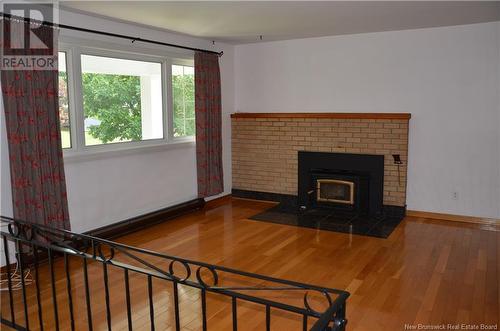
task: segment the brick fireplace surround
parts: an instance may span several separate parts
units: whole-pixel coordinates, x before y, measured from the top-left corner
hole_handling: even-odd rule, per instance
[[[232,172],[233,190],[273,193],[291,195],[297,195],[298,151],[309,151],[372,154],[384,155],[384,192],[383,201],[384,205],[406,207],[406,197],[408,144],[408,127],[410,114],[394,113],[236,113],[231,115],[232,123]],[[403,163],[399,167],[394,163],[393,154],[399,154]]]

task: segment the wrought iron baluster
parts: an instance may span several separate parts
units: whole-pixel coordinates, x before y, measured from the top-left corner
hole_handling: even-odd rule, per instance
[[[173,283],[173,287],[174,305],[174,309],[175,321],[176,331],[178,331],[180,330],[180,326],[179,307],[178,289],[178,285],[176,281],[174,279]]]
[[[201,295],[202,321],[202,329],[203,331],[207,331],[207,325],[206,306],[206,291],[203,287],[201,290]]]
[[[270,311],[271,313],[270,306],[268,305],[266,305],[266,330],[269,331],[270,331],[271,321],[271,316]]]
[[[108,276],[107,263],[104,261],[102,262],[103,272],[104,287],[105,293],[106,315],[107,324],[108,328],[108,331],[112,331],[111,326],[111,319],[110,302],[109,293]]]
[[[236,297],[232,297],[232,317],[233,327],[233,331],[237,331],[237,301]]]
[[[336,313],[336,317],[334,321],[334,325],[337,326],[339,331],[344,331],[346,328],[347,321],[346,318],[346,302],[344,302],[340,307],[337,314]]]
[[[53,254],[51,249],[49,247],[48,252],[48,258],[50,273],[51,278],[52,296],[53,307],[54,311],[54,315],[56,331],[60,330],[59,329],[59,321],[58,312],[57,299],[57,295],[56,297],[57,292],[55,280],[55,274],[53,262]]]
[[[308,325],[308,317],[305,313],[303,316],[303,331],[307,331]]]
[[[40,293],[39,270],[39,263],[38,248],[33,244],[32,243],[33,257],[34,261],[35,279],[36,294],[37,304],[38,315],[40,330],[43,331],[44,329],[43,317],[41,301]]]
[[[15,315],[14,304],[12,288],[11,276],[10,265],[10,261],[8,243],[6,236],[2,235],[3,242],[4,246],[5,259],[6,263],[7,279],[9,297],[9,301],[11,316],[11,321],[14,325],[15,323]]]
[[[19,270],[20,272],[20,276],[22,291],[23,304],[25,321],[25,326],[28,331],[29,329],[29,319],[27,301],[25,282],[24,275],[24,266],[23,259],[22,254],[23,256],[21,245],[19,240],[16,240],[16,248],[18,263]]]
[[[65,252],[64,255],[64,263],[66,278],[66,282],[68,301],[68,305],[70,316],[70,324],[71,330],[75,330],[75,325],[73,307],[72,288],[71,283],[71,279],[69,269],[69,260],[68,256]]]
[[[83,261],[83,271],[84,275],[85,293],[86,300],[87,316],[88,327],[89,331],[93,331],[92,315],[89,286],[88,277],[88,273],[87,260],[84,256]]]
[[[154,309],[153,294],[152,279],[151,275],[148,275],[148,291],[149,301],[150,315],[151,331],[154,331],[155,329],[155,318]]]
[[[127,313],[128,327],[129,331],[133,331],[132,323],[131,306],[130,297],[129,278],[129,274],[128,269],[124,269],[124,274],[125,290]]]

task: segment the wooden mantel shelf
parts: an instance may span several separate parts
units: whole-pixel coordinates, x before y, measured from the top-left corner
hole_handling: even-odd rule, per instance
[[[397,119],[402,120],[407,119],[408,121],[411,117],[411,113],[328,113],[323,113],[235,113],[231,114],[231,118],[323,118],[346,119]]]

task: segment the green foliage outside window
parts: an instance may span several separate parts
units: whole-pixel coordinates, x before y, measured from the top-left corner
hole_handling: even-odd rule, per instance
[[[86,118],[93,118],[100,121],[100,125],[91,125],[89,128],[89,134],[105,143],[116,141],[136,141],[141,140],[142,136],[141,111],[141,94],[140,77],[136,76],[84,73],[83,72],[82,77],[84,114]]]
[[[92,118],[100,121],[99,125],[89,125],[88,134],[103,143],[118,141],[139,141],[142,137],[141,110],[141,92],[140,77],[135,76],[87,73],[82,73],[83,101],[85,118]],[[194,75],[174,75],[172,79],[173,97],[173,122],[174,137],[191,136],[195,135],[194,88]]]
[[[194,79],[194,75],[172,75],[173,99],[173,133],[174,137],[193,136],[195,135],[195,110]]]

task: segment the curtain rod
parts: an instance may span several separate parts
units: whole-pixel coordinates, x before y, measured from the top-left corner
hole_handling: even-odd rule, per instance
[[[219,52],[203,49],[196,48],[180,45],[162,42],[159,41],[119,34],[109,32],[77,27],[69,25],[62,24],[58,24],[51,22],[44,21],[42,22],[34,20],[29,18],[21,17],[5,13],[2,12],[2,17],[10,19],[15,19],[29,23],[37,22],[42,25],[51,27],[60,28],[78,31],[83,32],[103,35],[113,37],[131,40],[133,43],[137,41],[159,45],[178,48],[194,51],[209,53],[214,54],[221,56],[223,55],[223,51]]]

